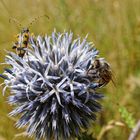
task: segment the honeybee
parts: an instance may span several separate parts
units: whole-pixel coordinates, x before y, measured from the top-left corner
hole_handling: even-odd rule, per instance
[[[88,72],[90,75],[94,75],[96,76],[92,77],[94,82],[95,82],[99,83],[99,87],[100,87],[107,85],[111,80],[112,82],[115,86],[115,83],[113,79],[113,76],[111,68],[109,64],[110,63],[107,63],[104,59],[100,58],[99,59],[95,59],[91,65],[91,66],[88,71]]]
[[[13,49],[15,49],[18,56],[23,58],[26,52],[26,50],[25,50],[29,45],[29,40],[31,36],[28,28],[23,28],[23,30],[21,31],[22,32],[16,35],[16,40],[12,48]]]

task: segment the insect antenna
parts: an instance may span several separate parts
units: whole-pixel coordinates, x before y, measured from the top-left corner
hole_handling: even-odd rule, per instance
[[[50,19],[49,16],[45,15],[40,15],[42,16],[35,17],[28,25],[28,27],[31,27],[31,25],[41,18],[43,17],[47,17],[45,18]]]
[[[14,22],[20,29],[22,26],[22,25],[16,18],[10,17],[9,19],[9,23]]]

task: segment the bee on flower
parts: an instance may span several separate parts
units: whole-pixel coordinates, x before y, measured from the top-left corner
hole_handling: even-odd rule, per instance
[[[93,79],[94,83],[96,80],[97,84],[98,82],[100,87],[103,86],[107,85],[111,80],[112,82],[115,86],[115,83],[113,79],[113,74],[110,66],[108,62],[106,61],[104,60],[106,59],[100,58],[99,59],[97,58],[95,59],[94,59],[89,69],[88,70],[88,75],[90,75]],[[92,76],[93,74],[93,78]]]

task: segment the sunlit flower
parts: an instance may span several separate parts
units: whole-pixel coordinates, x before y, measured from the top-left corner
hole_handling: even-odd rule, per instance
[[[20,119],[16,124],[18,128],[22,127],[27,126],[27,132],[29,136],[35,135],[36,139],[39,140],[42,138],[59,140],[66,139],[70,139],[80,135],[82,129],[88,128],[91,121],[96,119],[96,112],[100,111],[101,107],[98,101],[103,95],[95,91],[100,87],[98,82],[93,82],[93,77],[99,78],[93,72],[91,76],[87,74],[88,70],[91,66],[91,62],[97,57],[98,51],[94,47],[92,43],[87,42],[85,37],[81,42],[80,38],[73,40],[73,34],[65,32],[63,33],[59,33],[53,32],[51,36],[46,36],[44,37],[38,36],[36,40],[31,38],[31,46],[26,50],[27,54],[22,58],[10,51],[6,57],[6,62],[11,68],[6,68],[2,76],[5,80],[4,81],[5,85],[4,92],[7,87],[11,89],[11,94],[8,99],[8,102],[15,107],[9,115],[14,116],[20,114]]]

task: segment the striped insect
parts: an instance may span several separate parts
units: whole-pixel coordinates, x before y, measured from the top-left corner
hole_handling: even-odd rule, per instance
[[[28,27],[23,28],[20,33],[16,35],[14,45],[13,43],[12,49],[15,49],[18,56],[22,58],[23,58],[26,53],[27,55],[27,49],[30,45],[30,41],[31,43],[30,39],[33,38],[34,38],[34,36],[32,32],[31,34],[29,28],[32,24],[32,23],[39,19],[41,17],[46,16],[49,20],[49,17],[45,15],[41,16],[40,16],[36,18],[35,18],[30,22]],[[15,19],[12,18],[8,21],[12,21],[11,20],[15,22],[15,23],[19,23],[18,24],[21,28],[21,24]]]
[[[113,79],[113,74],[110,66],[109,63],[108,63],[103,59],[95,59],[93,63],[91,65],[90,69],[88,70],[88,74],[91,75],[94,73],[95,76],[96,74],[96,76],[92,78],[95,83],[96,81],[99,85],[99,87],[106,86],[104,85],[108,84],[111,80],[115,87],[115,83]]]
[[[30,47],[29,46],[29,44],[30,40],[29,42],[30,37],[30,33],[28,28],[23,28],[23,29],[20,33],[16,35],[16,40],[13,45],[12,49],[15,49],[18,56],[23,58],[26,52],[26,48]]]

